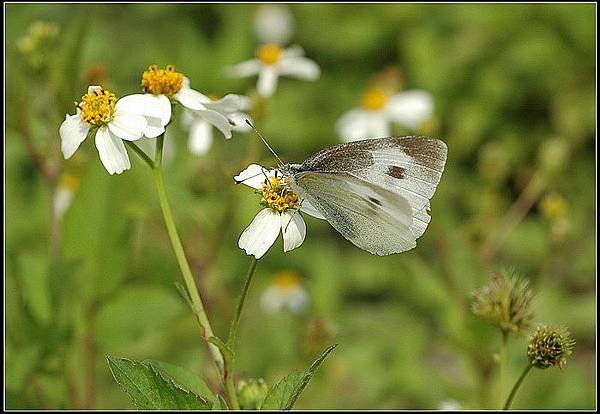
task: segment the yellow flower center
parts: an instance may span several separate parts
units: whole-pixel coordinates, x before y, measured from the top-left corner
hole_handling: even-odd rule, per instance
[[[286,211],[287,209],[296,208],[299,204],[299,196],[290,189],[287,178],[275,177],[271,177],[262,184],[262,188],[260,192],[262,197],[261,204],[275,211],[280,212]]]
[[[542,211],[543,215],[549,219],[556,219],[562,217],[566,214],[567,208],[567,204],[564,198],[556,194],[553,193],[546,196],[542,201],[540,206]]]
[[[173,65],[167,65],[166,69],[159,69],[156,65],[152,65],[143,73],[141,82],[144,92],[156,95],[164,95],[171,96],[178,92],[182,87],[184,78],[183,74],[176,72]]]
[[[82,97],[82,101],[77,105],[80,110],[80,118],[86,123],[93,126],[103,125],[109,123],[114,118],[116,99],[115,94],[100,87],[90,87],[87,94]]]
[[[257,57],[265,64],[270,64],[268,65],[274,64],[278,62],[283,51],[281,47],[276,44],[268,44],[259,48],[257,52]]]
[[[302,285],[301,279],[297,273],[290,271],[283,271],[276,274],[273,278],[273,284],[282,290],[294,290]]]
[[[383,89],[379,88],[372,88],[364,93],[362,97],[361,104],[365,109],[373,111],[379,110],[383,108],[386,104],[388,100],[388,95]]]
[[[80,179],[78,175],[74,173],[65,173],[60,176],[58,187],[62,188],[67,189],[71,191],[75,191],[78,187],[79,185]]]

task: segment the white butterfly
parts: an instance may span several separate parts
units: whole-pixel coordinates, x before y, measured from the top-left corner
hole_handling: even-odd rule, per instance
[[[402,252],[416,247],[416,239],[423,235],[431,218],[427,212],[430,208],[430,201],[440,180],[447,158],[447,145],[439,140],[422,136],[407,136],[370,139],[337,145],[320,151],[300,164],[284,164],[277,169],[288,179],[291,190],[317,210],[334,228],[355,245],[373,254],[386,255]]]
[[[374,254],[386,255],[405,251],[416,247],[416,241],[424,232],[430,220],[428,213],[430,202],[442,175],[447,157],[447,146],[442,141],[427,137],[392,137],[358,141],[334,146],[319,152],[300,164],[287,164],[280,167],[281,174],[289,177],[290,187],[319,211],[336,230],[357,246]]]

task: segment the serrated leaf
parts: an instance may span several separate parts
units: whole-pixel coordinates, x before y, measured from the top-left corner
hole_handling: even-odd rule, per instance
[[[207,410],[211,408],[211,404],[206,400],[176,386],[173,381],[163,379],[160,374],[151,367],[142,363],[124,358],[108,356],[107,360],[112,374],[116,381],[132,399],[137,408],[141,410]]]
[[[214,402],[211,409],[212,410],[220,411],[221,410],[229,410],[229,409],[225,401],[221,395],[217,395],[217,397]]]
[[[320,366],[324,360],[337,346],[336,344],[327,348],[322,354],[308,369],[301,373],[293,373],[285,377],[270,389],[261,407],[261,410],[290,410],[316,371]]]
[[[182,367],[161,361],[153,360],[145,360],[144,362],[159,372],[164,379],[170,379],[179,387],[207,400],[214,401],[215,397],[210,389],[202,378],[194,373]]]

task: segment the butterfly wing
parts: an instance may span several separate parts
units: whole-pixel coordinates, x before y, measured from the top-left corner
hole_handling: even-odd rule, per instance
[[[447,158],[447,147],[445,143],[437,139],[421,136],[410,136],[408,137],[394,137],[362,140],[334,146],[319,152],[300,165],[299,171],[325,172],[334,174],[344,173],[397,194],[408,201],[412,210],[412,219],[411,230],[415,238],[419,238],[424,232],[430,220],[430,216],[427,212],[430,208],[430,201],[440,180]]]
[[[390,191],[345,173],[302,172],[295,175],[294,181],[302,197],[307,199],[316,209],[320,211],[330,224],[347,239],[360,248],[379,255],[386,255],[406,251],[416,246],[415,238],[411,230],[412,218],[412,208],[406,199]]]

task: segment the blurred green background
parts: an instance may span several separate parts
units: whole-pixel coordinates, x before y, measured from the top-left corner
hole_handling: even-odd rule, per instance
[[[240,324],[237,380],[262,377],[271,385],[292,370],[303,369],[328,344],[340,343],[296,404],[296,409],[407,408],[435,409],[450,403],[465,408],[497,408],[526,363],[526,337],[510,337],[506,381],[501,397],[497,392],[497,368],[493,358],[500,345],[500,332],[469,312],[473,290],[489,282],[493,272],[510,267],[532,281],[536,322],[568,326],[577,344],[566,368],[530,372],[512,408],[549,409],[596,407],[595,101],[595,4],[463,5],[388,4],[384,5],[294,4],[289,6],[296,25],[291,43],[301,45],[323,70],[318,82],[282,78],[276,94],[254,114],[256,124],[283,159],[299,162],[316,151],[339,142],[334,126],[341,113],[359,105],[361,93],[386,69],[398,68],[404,89],[424,89],[434,96],[435,115],[416,132],[443,138],[449,149],[448,163],[432,204],[432,223],[413,251],[381,258],[355,248],[324,221],[307,218],[308,235],[302,247],[284,255],[280,239],[259,263]],[[131,152],[132,169],[118,176],[107,175],[90,140],[68,161],[62,160],[58,127],[90,84],[101,84],[121,96],[140,91],[140,74],[151,64],[172,64],[191,79],[192,87],[206,94],[253,94],[255,78],[234,79],[223,76],[223,67],[252,58],[258,45],[252,21],[259,4],[108,4],[104,5],[6,4],[5,255],[5,380],[7,408],[134,408],[130,399],[111,378],[105,355],[159,360],[183,366],[205,377],[216,391],[220,386],[192,315],[174,286],[182,280],[168,238],[149,169]],[[176,120],[171,128],[175,155],[165,170],[167,189],[186,250],[217,335],[225,336],[250,258],[236,246],[239,235],[260,208],[252,190],[233,185],[232,177],[252,162],[276,165],[254,134],[236,134],[227,142],[218,134],[208,155],[198,158],[187,151],[187,135]],[[265,313],[259,303],[274,274],[285,270],[299,273],[311,303],[305,313]],[[57,184],[65,172],[79,181],[72,203],[61,220],[51,213]],[[32,46],[23,41],[37,20],[56,24],[42,44]]]

